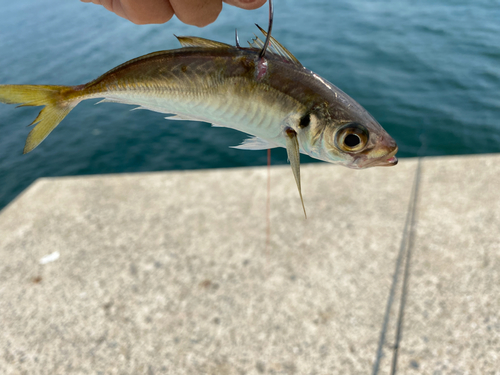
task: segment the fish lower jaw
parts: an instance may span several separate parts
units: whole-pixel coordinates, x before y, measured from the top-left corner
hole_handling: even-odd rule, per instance
[[[398,150],[397,146],[393,151],[386,155],[382,157],[378,158],[365,160],[360,163],[353,165],[354,169],[360,169],[372,167],[379,167],[377,166],[383,167],[394,166],[398,164],[398,158],[395,156],[398,151]]]
[[[393,166],[398,164],[398,158],[395,156],[393,156],[391,157],[384,162],[388,163],[380,166]]]

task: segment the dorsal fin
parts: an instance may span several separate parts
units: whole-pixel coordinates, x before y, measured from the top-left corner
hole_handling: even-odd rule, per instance
[[[217,48],[225,48],[223,49],[235,48],[228,44],[223,43],[203,38],[199,37],[183,36],[177,36],[175,35],[183,47],[194,47]]]
[[[267,51],[267,53],[273,54],[279,56],[287,61],[296,65],[302,67],[302,64],[283,46],[273,37],[271,36],[269,45]],[[260,49],[264,46],[264,42],[257,36],[251,41],[253,42],[248,42],[251,47],[255,48]],[[267,32],[258,25],[256,25],[263,34],[267,37]]]

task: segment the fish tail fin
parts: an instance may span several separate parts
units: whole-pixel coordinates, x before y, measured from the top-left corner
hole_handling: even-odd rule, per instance
[[[40,112],[36,118],[30,125],[36,125],[34,129],[29,133],[24,149],[23,153],[28,153],[38,146],[64,118],[82,99],[73,87],[65,86],[31,85],[0,85],[0,102],[8,104],[19,104],[19,106],[45,106]]]

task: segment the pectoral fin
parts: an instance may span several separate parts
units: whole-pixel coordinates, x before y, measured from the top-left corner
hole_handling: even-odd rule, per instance
[[[305,208],[301,191],[300,172],[300,156],[299,145],[298,141],[297,134],[292,128],[285,128],[286,147],[288,156],[294,176],[298,189],[304,213],[307,220],[307,216]]]

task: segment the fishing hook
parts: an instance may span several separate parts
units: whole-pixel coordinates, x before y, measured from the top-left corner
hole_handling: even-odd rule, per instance
[[[236,46],[237,48],[241,48],[239,43],[239,39],[237,29],[235,29],[235,40]]]
[[[272,28],[273,22],[273,15],[274,13],[273,2],[272,0],[268,0],[269,2],[269,24],[266,39],[264,43],[263,47],[259,54],[259,59],[264,57],[265,54],[267,49],[270,42]]]

